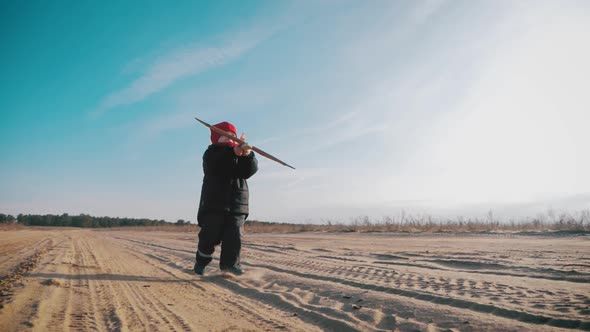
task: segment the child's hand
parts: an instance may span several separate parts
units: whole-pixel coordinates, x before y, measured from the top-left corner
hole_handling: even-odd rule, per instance
[[[242,149],[242,155],[245,156],[249,155],[251,152],[251,147],[249,144],[245,143],[241,145],[240,144],[240,149]],[[244,133],[243,132],[240,138],[243,141],[245,141],[246,138],[246,134]]]
[[[246,156],[250,154],[251,152],[251,147],[249,144],[245,143],[244,144],[234,147],[234,153],[238,156]],[[242,133],[240,140],[244,141],[246,137],[246,133]]]
[[[241,144],[240,148],[242,151],[242,155],[244,156],[248,156],[251,152],[251,146],[246,143],[242,145]]]

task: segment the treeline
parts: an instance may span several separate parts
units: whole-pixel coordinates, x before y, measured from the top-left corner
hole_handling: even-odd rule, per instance
[[[11,215],[0,214],[0,223],[7,224],[16,223],[27,226],[47,226],[70,227],[96,228],[107,227],[138,226],[157,226],[169,224],[164,220],[141,219],[131,218],[96,217],[84,214],[71,216],[65,213],[61,215],[51,215],[53,214],[41,215],[19,214],[16,218]],[[183,220],[179,220],[177,224],[183,224],[188,223]]]
[[[11,224],[16,222],[16,218],[13,216],[12,215],[0,214],[0,224]]]

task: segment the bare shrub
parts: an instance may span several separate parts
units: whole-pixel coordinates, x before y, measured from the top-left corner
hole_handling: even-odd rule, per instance
[[[403,211],[398,215],[384,216],[379,219],[373,219],[365,215],[350,218],[347,223],[336,219],[322,220],[322,224],[314,224],[308,221],[300,223],[283,223],[253,220],[246,220],[244,227],[245,233],[288,233],[311,232],[376,232],[433,233],[488,232],[547,232],[551,231],[574,232],[590,232],[590,210],[585,210],[575,213],[558,213],[553,210],[549,210],[544,214],[539,214],[533,218],[515,219],[501,221],[496,218],[491,211],[483,218],[467,218],[460,216],[453,218],[436,218],[426,214],[412,215]],[[94,229],[98,231],[150,231],[173,232],[188,232],[195,233],[199,231],[200,227],[194,224],[178,223],[155,226],[142,226],[116,227],[105,229]],[[0,231],[4,230],[25,229],[23,225],[0,225]]]
[[[459,216],[454,219],[438,219],[426,214],[420,215],[410,215],[403,210],[399,217],[391,216],[385,216],[380,219],[372,219],[366,215],[350,218],[348,223],[330,219],[320,224],[302,223],[304,224],[255,221],[246,221],[245,230],[250,233],[283,233],[306,232],[374,232],[437,233],[446,232],[450,233],[465,232],[512,232],[533,231],[537,232],[552,231],[590,231],[590,211],[586,210],[575,214],[567,214],[539,215],[537,217],[518,220],[512,219],[507,222],[502,222],[493,216],[491,210],[483,219]]]

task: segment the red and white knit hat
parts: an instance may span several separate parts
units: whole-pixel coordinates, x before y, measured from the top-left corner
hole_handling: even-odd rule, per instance
[[[216,132],[212,130],[211,131],[211,140],[212,144],[216,144],[225,145],[229,146],[234,147],[238,145],[238,143],[230,140],[222,142],[219,142],[219,140],[222,136]],[[215,124],[214,127],[216,127],[227,132],[231,132],[232,133],[237,137],[237,132],[236,127],[232,124],[228,122],[220,122],[222,123]]]

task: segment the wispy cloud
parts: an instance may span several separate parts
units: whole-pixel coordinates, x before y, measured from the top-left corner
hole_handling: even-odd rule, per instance
[[[225,65],[235,60],[273,34],[276,29],[255,29],[239,34],[221,46],[211,46],[182,48],[163,55],[153,63],[136,79],[127,86],[106,96],[93,114],[100,114],[115,107],[135,103],[143,100],[153,94],[165,89],[174,83],[182,79],[199,74],[210,69]]]
[[[449,1],[447,0],[428,0],[421,2],[417,3],[416,6],[410,14],[410,17],[414,19],[416,24],[421,24],[426,22],[434,15],[442,9],[444,5]]]
[[[147,141],[152,140],[165,133],[192,128],[202,128],[194,119],[194,116],[209,122],[214,122],[239,108],[243,110],[253,109],[262,105],[270,98],[268,91],[251,87],[241,87],[233,89],[226,86],[222,88],[216,87],[201,89],[190,89],[175,96],[175,104],[171,105],[172,111],[144,117],[144,119],[136,121],[125,126],[124,131],[130,131],[132,126],[134,134],[130,141],[143,144]]]

